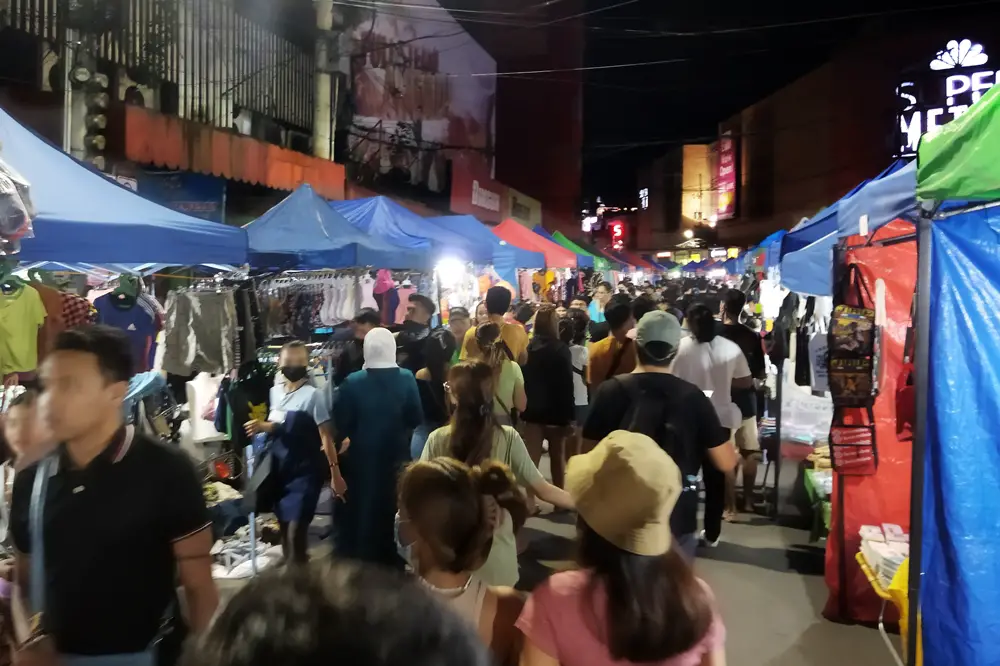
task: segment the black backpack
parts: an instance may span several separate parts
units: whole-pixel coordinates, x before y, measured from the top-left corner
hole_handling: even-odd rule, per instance
[[[665,397],[662,392],[649,390],[642,387],[639,376],[632,374],[615,377],[611,380],[619,383],[629,396],[629,407],[620,424],[620,429],[646,435],[655,441],[675,462],[686,477],[684,489],[697,488],[697,474],[702,465],[701,458],[694,459],[693,452],[683,445],[682,437],[675,426],[669,422]]]

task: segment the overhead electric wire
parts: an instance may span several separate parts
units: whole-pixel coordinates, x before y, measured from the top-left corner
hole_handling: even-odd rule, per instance
[[[648,30],[623,28],[612,28],[609,30],[652,37],[692,37],[733,34],[762,31],[793,27],[798,27],[902,14],[962,8],[976,6],[995,4],[1000,0],[976,0],[971,2],[953,3],[930,6],[918,6],[898,9],[866,12],[851,14],[783,22],[779,23],[693,31]],[[602,26],[593,26],[589,28],[596,31],[606,31]]]
[[[586,11],[573,15],[552,20],[540,24],[536,27],[544,27],[563,22],[604,12],[624,6],[634,4],[641,0],[622,0],[615,4]]]

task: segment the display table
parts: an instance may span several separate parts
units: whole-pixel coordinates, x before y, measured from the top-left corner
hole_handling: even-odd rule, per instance
[[[905,648],[907,641],[909,602],[908,604],[908,570],[909,560],[904,560],[888,588],[883,585],[879,578],[869,565],[862,553],[858,552],[855,556],[856,561],[869,582],[873,590],[882,600],[882,607],[879,614],[878,629],[898,666],[905,666]],[[903,647],[903,656],[897,651],[884,626],[884,614],[888,603],[893,603],[899,613],[900,619],[899,623],[901,643]],[[922,666],[922,641],[918,634],[916,665]],[[920,622],[918,616],[917,630],[920,631]]]

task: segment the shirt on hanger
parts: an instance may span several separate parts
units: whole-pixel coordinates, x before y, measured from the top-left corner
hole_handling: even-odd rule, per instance
[[[28,372],[36,370],[38,363],[38,333],[46,318],[46,312],[39,293],[30,287],[23,286],[14,293],[7,295],[0,294],[0,375],[18,372]]]
[[[112,294],[107,294],[95,300],[94,305],[98,312],[98,323],[115,327],[125,332],[130,341],[134,363],[133,372],[140,372],[150,370],[150,352],[157,335],[162,328],[162,323],[158,323],[158,315],[152,306],[140,296],[131,307],[123,307],[117,304],[117,297]]]
[[[409,297],[417,292],[417,289],[413,287],[401,287],[397,289],[398,299],[398,305],[395,314],[395,319],[394,323],[401,324],[405,319],[407,313],[407,309],[409,305]]]

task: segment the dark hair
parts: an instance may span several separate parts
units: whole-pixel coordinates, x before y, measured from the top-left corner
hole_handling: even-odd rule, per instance
[[[686,318],[689,329],[697,341],[701,343],[710,343],[716,338],[716,323],[713,311],[706,305],[702,303],[696,303],[689,308],[686,314]]]
[[[457,345],[456,339],[449,329],[439,328],[431,332],[425,343],[425,366],[428,370],[435,385],[439,386],[445,382],[448,366],[454,355]]]
[[[537,310],[535,304],[528,302],[524,302],[518,305],[517,305],[514,319],[523,325],[528,323],[535,315]]]
[[[491,322],[486,324],[479,325],[475,330],[475,340],[480,352],[483,362],[489,366],[497,377],[503,366],[504,361],[508,360],[501,334],[500,326]]]
[[[448,378],[450,392],[456,404],[451,419],[450,448],[452,457],[470,466],[479,464],[488,458],[492,449],[494,430],[498,425],[493,412],[493,390],[484,391],[483,386],[492,383],[495,377],[493,368],[483,362],[463,362],[451,367]]]
[[[425,539],[434,556],[433,566],[452,573],[462,573],[478,569],[488,556],[493,539],[493,529],[487,513],[485,498],[489,496],[510,513],[517,532],[527,519],[527,504],[508,468],[499,462],[491,461],[472,467],[452,458],[440,457],[432,460],[413,462],[403,473],[399,481],[398,504]]]
[[[363,308],[354,316],[353,321],[354,323],[376,327],[381,326],[381,316],[378,310],[371,308]]]
[[[463,307],[455,307],[449,309],[449,320],[454,319],[471,319],[471,316],[469,310]]]
[[[566,344],[582,345],[586,340],[587,329],[590,321],[589,316],[585,311],[577,310],[573,309],[568,311],[566,315],[560,323],[560,336]],[[565,323],[571,332],[571,337],[568,342],[563,335],[563,329]]]
[[[606,281],[599,282],[595,288],[595,291],[601,287],[605,288],[609,292],[613,292],[614,289],[611,283]]]
[[[606,306],[604,310],[605,319],[612,331],[618,330],[629,322],[632,313],[630,300],[627,296],[621,295],[616,295]]]
[[[7,408],[9,410],[18,407],[31,407],[35,405],[38,399],[38,393],[32,389],[26,389],[25,391],[19,394],[10,401]]]
[[[512,295],[510,291],[504,287],[500,286],[495,286],[490,288],[487,292],[485,300],[487,311],[489,315],[502,315],[506,313],[510,307],[512,300]]]
[[[576,295],[569,299],[569,303],[571,304],[575,301],[581,301],[589,305],[591,299],[585,294],[580,293]]]
[[[606,625],[591,627],[602,638],[613,660],[634,663],[661,662],[688,651],[703,640],[711,627],[714,615],[709,594],[679,551],[671,550],[660,556],[640,556],[621,550],[596,533],[580,518],[580,534],[577,560],[580,566],[592,572],[592,594],[600,585],[606,597]]]
[[[418,583],[399,574],[358,563],[330,562],[271,570],[250,581],[226,605],[208,631],[190,645],[182,662],[183,666],[315,666],[321,664],[338,663],[371,666],[487,666],[492,660],[472,626],[451,611]]]
[[[640,295],[632,303],[632,311],[634,319],[638,322],[644,315],[657,309],[656,304],[650,296]]]
[[[550,303],[545,303],[539,307],[535,317],[535,323],[533,333],[535,337],[546,337],[555,339],[559,339],[559,319],[556,306]]]
[[[54,344],[53,351],[69,351],[90,354],[96,357],[100,372],[109,383],[128,382],[134,373],[134,363],[131,351],[131,343],[124,331],[105,325],[86,325],[59,333]]]
[[[279,352],[279,358],[288,352],[294,350],[304,350],[308,353],[308,346],[302,341],[298,340],[294,340],[286,343],[282,346]]]
[[[409,296],[408,301],[409,303],[418,304],[427,311],[429,315],[434,315],[436,311],[436,307],[433,301],[429,297],[416,293]]]
[[[738,318],[742,313],[747,301],[746,296],[743,292],[737,289],[729,289],[723,297],[723,302],[725,313],[728,317]]]

